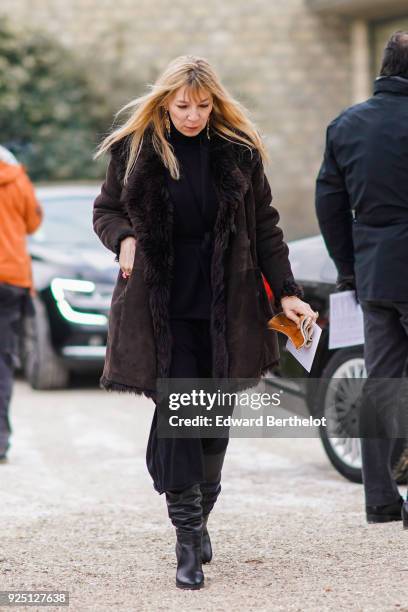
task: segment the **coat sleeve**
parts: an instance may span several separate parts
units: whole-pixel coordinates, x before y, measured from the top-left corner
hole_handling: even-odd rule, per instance
[[[303,297],[303,288],[295,282],[289,260],[289,249],[283,238],[283,233],[278,224],[280,217],[278,212],[272,205],[272,196],[270,186],[264,170],[263,164],[260,154],[256,151],[256,160],[252,178],[252,183],[255,200],[256,230],[256,241],[259,266],[273,293],[276,307],[281,308],[280,298],[293,295]]]
[[[93,227],[95,232],[105,247],[115,253],[115,261],[119,261],[120,248],[120,244],[123,239],[128,236],[132,236],[136,238],[134,230],[128,215],[120,199],[122,187],[117,174],[116,162],[113,156],[111,156],[106,174],[106,178],[102,185],[100,193],[94,201],[93,210]]]
[[[349,276],[354,274],[354,251],[352,235],[352,227],[353,219],[347,190],[342,172],[336,161],[333,149],[333,131],[336,123],[332,122],[327,129],[326,136],[326,146],[323,161],[316,182],[315,207],[320,229],[328,251],[335,264],[340,276]]]
[[[35,232],[41,224],[43,217],[43,210],[38,200],[37,200],[33,186],[25,171],[21,174],[19,185],[24,198],[24,221],[27,235]]]

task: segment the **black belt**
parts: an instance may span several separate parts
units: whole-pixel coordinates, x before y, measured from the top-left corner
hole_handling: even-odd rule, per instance
[[[184,237],[182,236],[176,237],[176,244],[197,244],[201,246],[198,252],[201,269],[204,277],[211,292],[211,265],[208,257],[211,253],[213,244],[214,235],[214,231],[208,231],[200,237]],[[205,254],[207,257],[203,257]]]
[[[209,252],[211,247],[212,247],[213,241],[214,236],[213,231],[207,231],[202,236],[198,237],[192,237],[176,236],[175,239],[176,244],[198,244],[201,246],[201,250]]]

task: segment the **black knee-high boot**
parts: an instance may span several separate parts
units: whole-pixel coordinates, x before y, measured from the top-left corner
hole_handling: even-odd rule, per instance
[[[165,491],[168,513],[169,517],[176,529],[177,540],[176,545],[177,568],[176,577],[176,587],[187,589],[198,589],[204,585],[204,575],[202,570],[201,551],[201,541],[203,525],[201,500],[202,496],[199,484],[195,484],[185,489]]]
[[[202,563],[209,563],[212,558],[212,547],[210,537],[208,532],[207,525],[209,515],[212,510],[221,491],[221,473],[226,451],[225,448],[221,453],[215,454],[204,455],[204,462],[206,482],[200,484],[202,496],[203,526],[201,552]]]

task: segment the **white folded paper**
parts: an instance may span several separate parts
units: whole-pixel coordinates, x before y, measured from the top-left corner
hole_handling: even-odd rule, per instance
[[[363,315],[361,307],[356,301],[354,290],[330,294],[330,315],[329,338],[329,349],[341,348],[351,346],[359,345],[364,343],[364,336]]]
[[[297,349],[289,338],[287,341],[286,348],[298,361],[309,373],[311,370],[312,366],[322,330],[319,325],[313,322],[313,328],[312,343],[309,348],[304,347]]]

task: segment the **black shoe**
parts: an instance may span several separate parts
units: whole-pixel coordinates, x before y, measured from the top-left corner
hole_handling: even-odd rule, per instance
[[[203,517],[203,525],[201,545],[201,558],[203,564],[208,563],[212,560],[212,547],[210,537],[207,528],[208,515]]]
[[[176,546],[176,557],[178,562],[176,576],[176,587],[184,589],[200,589],[204,584],[204,575],[201,566],[201,533],[178,532]]]
[[[373,506],[366,506],[366,514],[368,523],[383,523],[393,521],[398,521],[403,519],[402,515],[403,499],[401,496],[400,499],[393,503],[385,505]]]
[[[175,549],[177,560],[176,587],[184,589],[200,589],[204,584],[204,575],[202,570],[201,547],[203,523],[201,501],[201,492],[199,483],[180,491],[165,491],[169,517],[176,529],[177,540]]]
[[[401,516],[403,523],[403,527],[404,529],[408,529],[408,500],[407,500],[403,502],[401,510]]]

